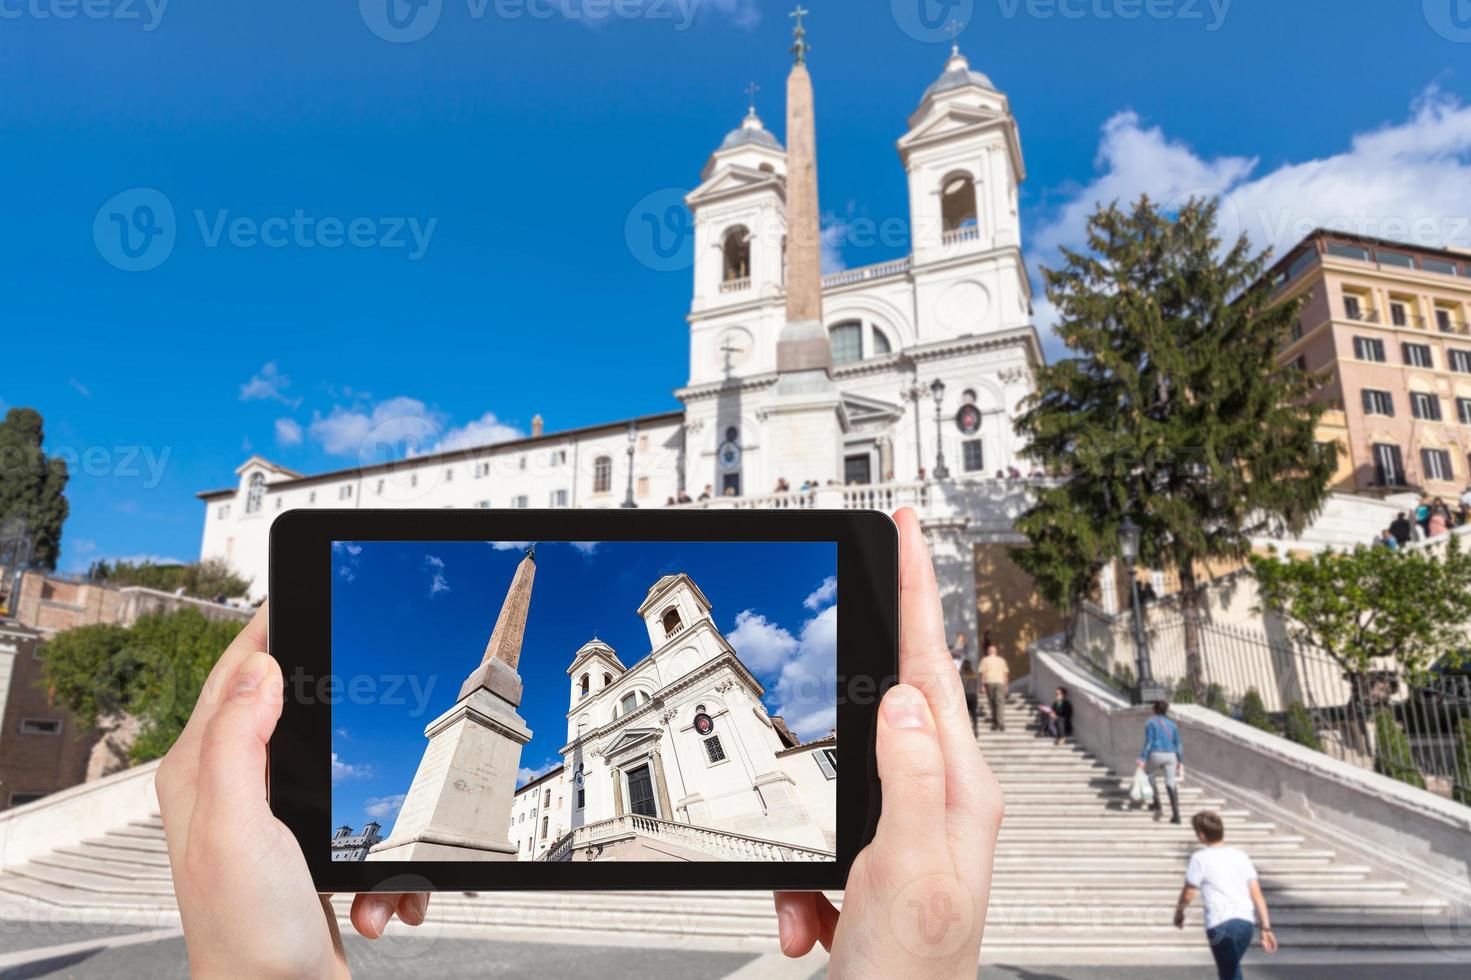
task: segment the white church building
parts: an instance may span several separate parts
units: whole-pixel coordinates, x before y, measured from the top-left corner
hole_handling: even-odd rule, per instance
[[[802,743],[762,704],[763,689],[713,622],[710,602],[687,574],[664,575],[651,588],[637,611],[647,627],[650,650],[629,667],[611,646],[595,638],[576,651],[567,669],[570,692],[562,763],[515,792],[508,835],[519,860],[831,860],[836,850],[836,733]]]
[[[945,586],[946,617],[976,636],[975,548],[990,548],[1003,564],[1005,548],[1019,541],[1011,526],[1030,496],[1011,419],[1034,386],[1034,371],[1042,362],[1021,242],[1017,186],[1026,177],[1017,127],[1006,96],[956,50],[920,97],[896,147],[909,191],[912,249],[899,260],[819,277],[816,268],[816,160],[804,161],[806,216],[788,236],[788,152],[753,111],[712,153],[688,198],[695,238],[688,374],[675,391],[683,410],[567,431],[544,431],[539,416],[525,439],[324,473],[300,474],[254,455],[237,468],[234,485],[198,494],[206,506],[200,557],[227,559],[259,597],[265,592],[268,530],[273,518],[287,509],[378,507],[484,508],[657,506],[764,507],[894,508],[912,504],[926,521]],[[815,379],[831,406],[816,413],[782,393],[781,334],[790,317],[789,274],[821,285],[810,302],[831,350]],[[403,428],[392,422],[362,447],[365,462]],[[809,87],[801,131],[812,132]]]

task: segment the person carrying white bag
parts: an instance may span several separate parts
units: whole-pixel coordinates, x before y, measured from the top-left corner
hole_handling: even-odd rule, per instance
[[[1149,809],[1162,814],[1162,808],[1154,782],[1156,773],[1163,771],[1172,812],[1171,823],[1181,824],[1178,793],[1178,780],[1183,774],[1183,754],[1179,730],[1175,723],[1167,717],[1168,702],[1161,700],[1153,703],[1154,715],[1145,724],[1145,741],[1136,768],[1136,781],[1141,775],[1146,777],[1153,800]]]

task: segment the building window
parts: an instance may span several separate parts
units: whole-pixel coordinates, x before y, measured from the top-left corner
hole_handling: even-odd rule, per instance
[[[648,765],[642,765],[627,772],[629,809],[632,814],[658,818],[657,806],[654,797],[651,774]]]
[[[1327,246],[1326,250],[1329,255],[1339,257],[1348,258],[1365,262],[1370,261],[1370,255],[1368,249],[1361,246],[1330,242]]]
[[[266,483],[264,475],[260,473],[255,473],[250,478],[248,485],[247,497],[245,510],[248,515],[261,512]]]
[[[352,495],[352,485],[345,485],[339,488],[338,498],[341,500],[350,499]]]
[[[962,456],[962,467],[965,472],[982,472],[984,468],[983,442],[979,439],[972,439],[961,442]]]
[[[1345,294],[1343,299],[1346,317],[1351,320],[1359,321],[1364,319],[1362,305],[1358,296],[1350,294]]]
[[[230,509],[230,504],[221,504],[217,510],[217,515],[218,519],[225,519],[229,517]]]
[[[1389,417],[1394,417],[1393,398],[1389,391],[1371,389],[1363,389],[1362,394],[1363,411],[1367,414]]]
[[[593,490],[595,494],[607,493],[611,492],[612,468],[612,462],[611,457],[605,455],[597,457],[594,461],[594,469]]]
[[[553,466],[566,464],[567,456],[566,450],[556,450],[550,454],[550,461]]]
[[[559,489],[551,492],[550,497],[550,506],[554,508],[564,508],[568,506],[569,495],[567,489]]]
[[[1463,425],[1471,425],[1471,398],[1463,398],[1456,399],[1459,422]]]
[[[1471,373],[1471,350],[1459,349],[1451,349],[1447,350],[1449,368],[1459,373]]]
[[[377,480],[375,490],[376,495],[381,496],[384,494],[385,488],[385,480],[381,478]]]
[[[886,334],[874,327],[871,332],[873,344],[873,355],[880,355],[892,353],[892,346]]]
[[[62,728],[62,722],[58,719],[23,718],[20,723],[20,733],[31,735],[59,735]]]
[[[512,499],[512,507],[518,509],[529,509],[529,495],[516,495]]]
[[[649,477],[638,477],[636,481],[636,495],[639,497],[647,497],[649,494]]]
[[[275,509],[279,510],[282,509],[283,503],[283,498],[278,496],[275,500]]]
[[[445,483],[452,482],[453,478],[454,472],[452,468],[446,468],[445,473]]]
[[[849,486],[868,485],[872,483],[872,454],[867,452],[844,457],[844,484]]]
[[[490,500],[482,500],[477,503],[476,506],[479,509],[490,509],[492,505]]]
[[[825,777],[830,780],[835,779],[837,774],[836,761],[836,752],[832,749],[823,749],[812,754]]]
[[[1450,481],[1454,479],[1449,452],[1444,449],[1421,449],[1421,461],[1425,480],[1442,481]]]
[[[833,364],[841,364],[855,362],[863,358],[862,341],[862,325],[858,322],[848,322],[835,325],[829,330]]]
[[[309,498],[308,500],[309,504],[315,504],[317,495],[315,490],[309,492]]]
[[[590,675],[585,674],[581,677],[579,686],[580,690],[580,697],[587,697],[590,692]]]
[[[540,837],[543,841],[547,838],[549,821],[549,817],[543,816],[541,824]]]
[[[957,174],[944,180],[941,191],[942,231],[949,232],[977,226],[977,195],[973,178],[967,174]]]
[[[1434,421],[1440,421],[1442,417],[1440,401],[1436,395],[1420,392],[1412,392],[1410,396],[1413,418]]]
[[[1355,337],[1353,341],[1355,357],[1360,360],[1382,363],[1386,361],[1385,349],[1383,341],[1375,338],[1361,337]]]
[[[33,802],[43,798],[47,794],[38,792],[30,792],[16,791],[10,793],[8,799],[8,805],[12,807],[18,806]]]
[[[1435,311],[1435,317],[1438,329],[1442,332],[1448,333],[1453,332],[1453,322],[1451,312],[1443,308],[1437,308]]]
[[[629,693],[622,698],[620,704],[620,714],[625,715],[629,714],[637,708],[638,701],[636,693]]]
[[[547,787],[544,791],[544,800],[543,807],[550,807],[551,803],[551,788]]]
[[[1407,309],[1404,303],[1396,301],[1390,301],[1390,307],[1391,321],[1393,325],[1402,327],[1408,325],[1408,318]]]
[[[1408,366],[1420,368],[1434,368],[1433,359],[1430,347],[1424,344],[1413,344],[1407,343],[1402,345],[1404,363]]]
[[[575,777],[575,791],[576,809],[581,810],[585,808],[584,766],[580,763],[577,767]]]
[[[723,261],[722,282],[729,283],[748,279],[751,274],[751,234],[745,226],[737,226],[726,232],[723,241]]]
[[[483,478],[489,476],[490,472],[490,463],[482,461],[475,464],[473,472],[474,478]]]
[[[1376,474],[1376,484],[1385,487],[1396,487],[1405,485],[1404,469],[1400,447],[1396,445],[1377,443],[1372,448]]]
[[[666,610],[662,617],[662,624],[664,628],[666,638],[672,637],[682,629],[682,623],[677,609],[671,607],[670,609]]]
[[[726,760],[726,754],[725,754],[718,735],[713,735],[703,741],[704,746],[707,758],[707,762],[712,765]]]

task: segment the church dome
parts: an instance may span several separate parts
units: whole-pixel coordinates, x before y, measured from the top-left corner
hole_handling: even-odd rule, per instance
[[[956,46],[952,50],[952,55],[946,64],[944,73],[925,92],[921,100],[922,104],[943,93],[971,86],[975,86],[992,91],[997,91],[988,76],[980,72],[972,70],[968,61]]]
[[[766,129],[753,107],[743,121],[742,125],[727,135],[719,148],[720,152],[746,145],[758,145],[781,152],[783,148],[780,142]]]

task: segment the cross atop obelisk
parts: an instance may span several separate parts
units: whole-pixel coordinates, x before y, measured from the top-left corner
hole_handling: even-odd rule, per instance
[[[795,44],[791,50],[795,57],[795,63],[800,65],[805,63],[806,54],[812,49],[805,41],[806,32],[801,18],[811,13],[798,4],[796,8],[788,15],[797,22],[794,30]]]

